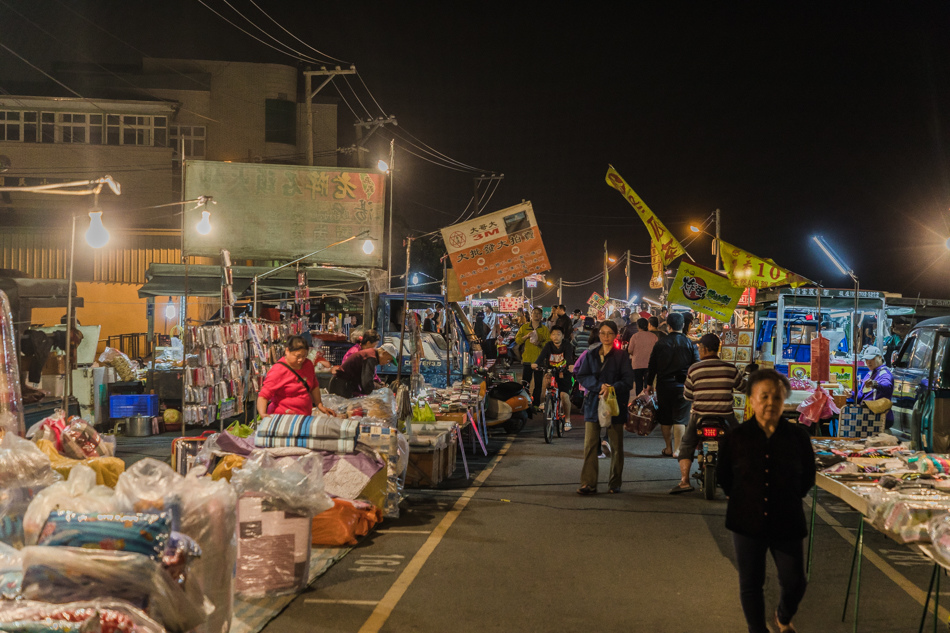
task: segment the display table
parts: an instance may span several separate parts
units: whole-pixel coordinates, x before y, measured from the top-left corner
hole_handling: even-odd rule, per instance
[[[842,617],[845,621],[853,581],[855,588],[855,601],[853,611],[853,626],[852,631],[856,633],[858,629],[862,567],[864,543],[864,526],[868,519],[869,512],[867,499],[856,491],[855,486],[844,483],[819,472],[816,476],[816,485],[813,489],[811,519],[811,528],[809,532],[807,562],[807,575],[810,581],[811,566],[814,537],[814,528],[817,509],[817,492],[820,487],[861,514],[858,526]],[[895,541],[926,557],[934,563],[931,579],[920,622],[919,633],[923,631],[931,597],[934,602],[934,631],[936,632],[939,618],[940,570],[950,571],[950,567],[939,561],[931,544],[913,543],[906,543]]]

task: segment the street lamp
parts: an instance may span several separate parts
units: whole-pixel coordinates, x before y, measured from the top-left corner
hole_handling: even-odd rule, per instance
[[[854,283],[854,304],[852,320],[852,327],[851,338],[852,336],[851,348],[853,359],[852,391],[856,394],[857,390],[858,371],[857,368],[858,361],[857,338],[857,321],[859,306],[859,280],[853,269],[847,265],[821,236],[813,236],[813,240],[841,274],[850,276]]]
[[[715,268],[716,272],[720,272],[720,210],[716,209],[714,214],[715,218],[715,235],[709,233],[703,228],[708,224],[709,220],[708,217],[702,226],[693,225],[689,225],[689,230],[696,234],[703,233],[713,238],[712,248],[712,252],[716,257]]]

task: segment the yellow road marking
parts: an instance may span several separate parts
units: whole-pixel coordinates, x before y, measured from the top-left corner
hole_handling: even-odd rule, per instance
[[[869,547],[865,546],[863,550],[865,558],[908,594],[914,600],[923,606],[927,598],[927,592],[919,588]],[[856,537],[834,517],[818,503],[817,514],[854,548]],[[940,606],[938,615],[942,621],[946,621],[950,616],[950,611]],[[933,613],[933,597],[932,596],[928,612]],[[943,573],[942,568],[938,573]],[[808,498],[809,504],[812,499]]]
[[[512,445],[513,439],[509,439],[492,461],[457,501],[438,524],[421,548],[413,557],[391,587],[380,601],[364,625],[359,629],[359,633],[378,633],[390,616],[396,606],[442,539],[471,499],[489,476]]]
[[[372,600],[345,600],[323,599],[309,598],[304,600],[305,603],[318,604],[336,604],[360,606],[373,606],[378,604],[378,601]]]

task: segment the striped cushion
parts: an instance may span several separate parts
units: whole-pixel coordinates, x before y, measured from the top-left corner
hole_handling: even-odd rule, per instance
[[[290,415],[272,415],[262,420],[257,430],[257,438],[292,438],[334,440],[355,440],[359,437],[360,418],[343,418],[321,414],[316,416]]]

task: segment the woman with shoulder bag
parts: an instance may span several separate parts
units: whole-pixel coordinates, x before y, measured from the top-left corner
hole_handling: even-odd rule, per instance
[[[311,415],[314,407],[329,416],[335,413],[322,403],[319,384],[316,378],[314,364],[307,358],[311,347],[302,336],[294,335],[287,340],[284,357],[268,370],[257,398],[257,412],[262,417],[277,414]]]

